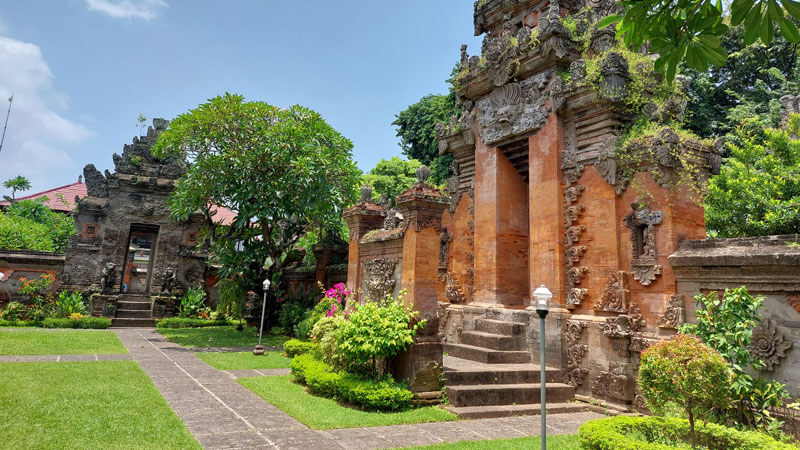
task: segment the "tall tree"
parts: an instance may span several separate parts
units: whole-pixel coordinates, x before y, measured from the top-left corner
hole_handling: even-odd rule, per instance
[[[12,190],[11,197],[4,196],[8,201],[13,202],[16,200],[15,195],[17,191],[25,191],[30,189],[31,185],[28,179],[23,176],[19,175],[19,176],[6,180],[3,184],[4,187]]]
[[[206,224],[203,237],[208,246],[212,261],[222,265],[222,275],[242,279],[257,291],[264,276],[277,285],[289,253],[306,230],[339,227],[342,210],[356,199],[360,172],[351,159],[352,143],[328,125],[318,113],[301,106],[279,108],[260,101],[246,101],[242,96],[225,93],[177,117],[161,135],[152,152],[156,157],[184,156],[194,163],[179,181],[168,203],[174,218],[179,220],[199,211],[206,216]],[[237,212],[230,226],[215,224],[211,217],[219,205]],[[274,297],[270,297],[271,308],[276,306]]]
[[[787,94],[795,95],[799,90],[800,72],[798,64],[798,47],[778,35],[769,46],[759,43],[744,45],[744,26],[732,27],[722,38],[722,44],[730,56],[721,67],[711,67],[708,71],[700,72],[688,69],[684,72],[692,78],[688,105],[686,126],[702,136],[722,136],[732,131],[742,120],[756,118],[764,127],[777,126],[780,119],[780,97]]]
[[[450,157],[439,157],[438,142],[436,138],[436,123],[448,121],[451,115],[456,114],[455,94],[452,92],[446,95],[429,94],[396,115],[396,119],[392,124],[397,127],[397,132],[404,155],[411,159],[415,159],[426,165],[430,166],[433,172],[431,181],[438,184],[444,181],[448,177]]]
[[[362,183],[367,184],[373,187],[373,198],[378,199],[381,194],[385,194],[393,205],[396,197],[405,190],[411,187],[416,181],[415,171],[422,164],[415,159],[405,160],[393,156],[390,160],[383,159],[378,162],[375,167],[366,174],[362,175]]]

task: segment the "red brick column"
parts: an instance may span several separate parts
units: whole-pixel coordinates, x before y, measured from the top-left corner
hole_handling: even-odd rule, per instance
[[[353,290],[356,299],[359,298],[358,291],[361,286],[362,278],[362,273],[359,256],[359,240],[368,232],[382,227],[384,220],[384,211],[381,206],[371,201],[363,199],[354,206],[344,211],[343,216],[348,225],[349,232],[347,286]]]

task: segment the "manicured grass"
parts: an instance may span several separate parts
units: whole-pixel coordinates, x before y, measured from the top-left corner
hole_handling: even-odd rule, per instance
[[[75,448],[121,449],[138,448],[201,448],[136,362],[130,361],[91,362],[0,363],[0,447],[26,449]]]
[[[258,341],[257,327],[248,327],[241,331],[237,331],[235,326],[214,326],[216,327],[194,328],[170,329],[165,328],[157,329],[157,331],[173,342],[185,347],[234,347],[255,346]],[[277,335],[268,335],[264,334],[262,341],[262,345],[267,346],[279,346],[289,339],[287,336]]]
[[[369,412],[343,406],[333,400],[312,395],[307,392],[304,387],[294,382],[292,375],[267,377],[239,378],[237,381],[263,398],[270,403],[311,428],[316,429],[325,429],[378,426],[430,422],[457,420],[457,417],[449,412],[435,406],[419,408],[401,412]]]
[[[222,352],[196,353],[196,356],[215,368],[221,370],[267,369],[289,368],[290,359],[283,356],[281,352],[275,351],[269,351],[262,355],[257,356],[250,352]]]
[[[0,355],[46,355],[69,354],[114,354],[129,353],[113,332],[107,331],[79,330],[61,330],[57,331],[43,330],[0,330]]]
[[[450,443],[419,447],[412,448],[437,450],[439,449],[498,450],[506,449],[513,450],[524,448],[528,448],[533,449],[541,447],[541,440],[539,436],[507,439],[480,441],[464,441],[456,443]],[[547,437],[547,448],[551,450],[570,450],[580,448],[580,443],[578,435],[555,435]]]

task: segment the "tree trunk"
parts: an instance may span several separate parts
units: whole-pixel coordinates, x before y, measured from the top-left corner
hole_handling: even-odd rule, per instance
[[[692,448],[696,448],[695,426],[694,425],[694,417],[692,405],[690,400],[687,406],[687,410],[690,430],[690,444]]]

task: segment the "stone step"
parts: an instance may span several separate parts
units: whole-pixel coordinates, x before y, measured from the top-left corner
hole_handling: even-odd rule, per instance
[[[483,363],[493,364],[504,363],[525,363],[530,362],[531,358],[530,352],[526,351],[502,351],[461,344],[446,343],[443,350],[449,355],[455,357]]]
[[[148,319],[152,319],[152,313],[150,309],[145,310],[141,309],[136,310],[122,309],[118,309],[116,313],[116,318],[133,318]]]
[[[515,337],[490,333],[474,331],[464,331],[460,337],[460,343],[473,346],[496,350],[501,350],[505,351],[512,350],[520,350]]]
[[[138,318],[113,318],[111,326],[114,327],[154,327],[155,323],[152,318],[148,319]]]
[[[500,368],[450,371],[446,369],[444,370],[445,385],[449,386],[464,385],[516,384],[540,383],[541,375],[538,366],[527,369],[510,369]],[[546,382],[550,383],[563,381],[562,374],[559,369],[551,368],[546,368]]]
[[[528,415],[539,415],[541,411],[541,404],[519,404],[513,405],[478,406],[460,407],[448,406],[444,408],[464,419],[470,419],[491,418]],[[586,405],[581,403],[552,403],[548,402],[546,406],[547,414],[556,414],[582,412],[586,410]]]
[[[530,383],[526,384],[480,385],[447,386],[446,390],[448,400],[452,406],[459,407],[534,404],[540,404],[540,391],[541,385],[537,383]],[[548,402],[561,403],[574,399],[574,387],[563,383],[547,383],[546,386]]]
[[[508,336],[522,335],[524,333],[525,325],[524,323],[504,321],[484,318],[475,319],[475,331]]]
[[[117,302],[117,309],[134,310],[149,310],[152,308],[152,304],[148,301],[149,302],[140,302],[124,301]]]

